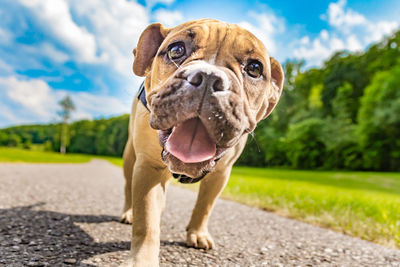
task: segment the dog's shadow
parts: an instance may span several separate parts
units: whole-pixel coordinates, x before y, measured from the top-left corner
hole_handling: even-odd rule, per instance
[[[34,208],[42,205],[45,203],[39,203],[34,205],[4,209],[0,209],[0,266],[5,263],[5,266],[25,266],[29,265],[38,266],[42,263],[52,266],[65,264],[66,263],[82,266],[93,266],[86,264],[82,264],[81,261],[99,254],[118,251],[129,250],[130,246],[129,242],[95,242],[93,238],[78,226],[76,223],[92,223],[115,222],[119,219],[113,216],[103,215],[98,216],[88,215],[74,215],[55,212],[51,211],[35,210]]]
[[[83,264],[82,261],[97,255],[111,252],[122,251],[126,251],[130,249],[130,242],[123,241],[117,242],[97,242],[76,223],[91,223],[118,222],[118,218],[114,216],[102,215],[97,216],[91,215],[74,215],[50,211],[36,210],[35,208],[45,203],[38,203],[33,205],[0,210],[0,266],[25,266],[29,265],[38,266],[45,264],[51,266],[59,266],[65,264],[69,264],[83,266],[94,266],[89,264]],[[184,246],[179,242],[172,242],[162,241],[160,245],[165,246],[175,245]]]
[[[57,266],[68,264],[83,266],[95,266],[88,264],[83,264],[82,261],[97,255],[119,251],[128,251],[130,248],[130,242],[123,241],[115,242],[97,242],[76,223],[92,223],[96,224],[108,222],[112,222],[119,223],[119,218],[107,215],[84,215],[68,214],[50,211],[40,210],[34,209],[45,204],[43,203],[38,203],[33,205],[4,209],[0,209],[0,266],[25,266],[29,265],[38,266],[42,266],[43,263],[49,266]],[[184,242],[161,241],[161,246],[186,246]]]

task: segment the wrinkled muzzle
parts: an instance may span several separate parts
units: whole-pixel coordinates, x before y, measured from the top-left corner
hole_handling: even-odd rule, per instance
[[[177,70],[175,74],[164,83],[149,101],[151,110],[150,121],[151,127],[159,131],[160,142],[164,149],[162,158],[172,172],[183,174],[193,177],[199,177],[212,170],[217,160],[222,157],[225,151],[236,144],[243,133],[250,126],[244,111],[244,102],[240,95],[241,91],[238,83],[232,74],[213,65],[203,62],[188,65]]]

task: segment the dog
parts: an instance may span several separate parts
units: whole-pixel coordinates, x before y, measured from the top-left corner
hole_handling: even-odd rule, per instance
[[[159,23],[150,24],[140,36],[137,46],[133,52],[134,56],[133,71],[136,75],[145,77],[144,89],[134,101],[129,124],[129,137],[124,151],[125,201],[121,222],[132,223],[131,255],[125,266],[159,266],[158,258],[160,243],[160,217],[164,207],[166,188],[172,176],[183,183],[201,182],[197,201],[187,228],[187,246],[209,250],[215,246],[207,228],[208,220],[215,201],[228,181],[232,167],[244,148],[249,133],[253,132],[258,122],[270,114],[278,102],[283,88],[284,74],[281,66],[274,58],[270,57],[262,42],[249,32],[236,25],[209,19],[186,22],[174,28],[167,28]]]

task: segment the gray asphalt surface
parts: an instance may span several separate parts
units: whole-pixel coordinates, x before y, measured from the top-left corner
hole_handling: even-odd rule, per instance
[[[122,170],[105,161],[96,160],[86,164],[0,164],[0,266],[118,266],[128,254],[131,226],[118,223],[123,201],[123,183]],[[382,246],[285,218],[254,208],[223,200],[217,202],[209,227],[217,247],[209,252],[185,247],[185,227],[189,219],[196,195],[190,191],[171,186],[168,190],[166,210],[162,219],[161,253],[160,254],[161,266],[400,266],[400,251],[386,248]]]

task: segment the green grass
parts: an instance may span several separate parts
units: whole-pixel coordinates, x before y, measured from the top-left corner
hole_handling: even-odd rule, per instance
[[[107,160],[113,164],[118,166],[122,166],[122,158],[115,157],[101,156],[81,154],[71,154],[71,153],[64,155],[54,152],[41,151],[40,149],[26,150],[18,148],[14,148],[0,147],[0,162],[19,162],[42,163],[85,163],[95,158]]]
[[[26,150],[17,148],[8,148],[0,147],[0,162],[21,162],[44,163],[82,163],[89,162],[94,156],[79,154],[73,154],[61,155],[60,153],[39,151]]]
[[[286,216],[294,218],[382,244],[387,246],[400,248],[400,173],[356,172],[337,172],[307,171],[235,167],[227,186],[224,191],[222,196],[245,204],[254,206]],[[15,162],[81,163],[87,162],[94,158],[105,159],[118,166],[122,166],[122,158],[76,154],[59,155],[59,153],[6,148],[0,148],[0,161]],[[197,188],[198,184],[186,186],[192,189]]]
[[[392,247],[400,247],[400,173],[352,172],[329,172],[265,169],[242,167],[235,167],[227,186],[222,196],[242,203],[259,207],[279,214],[315,224]]]

